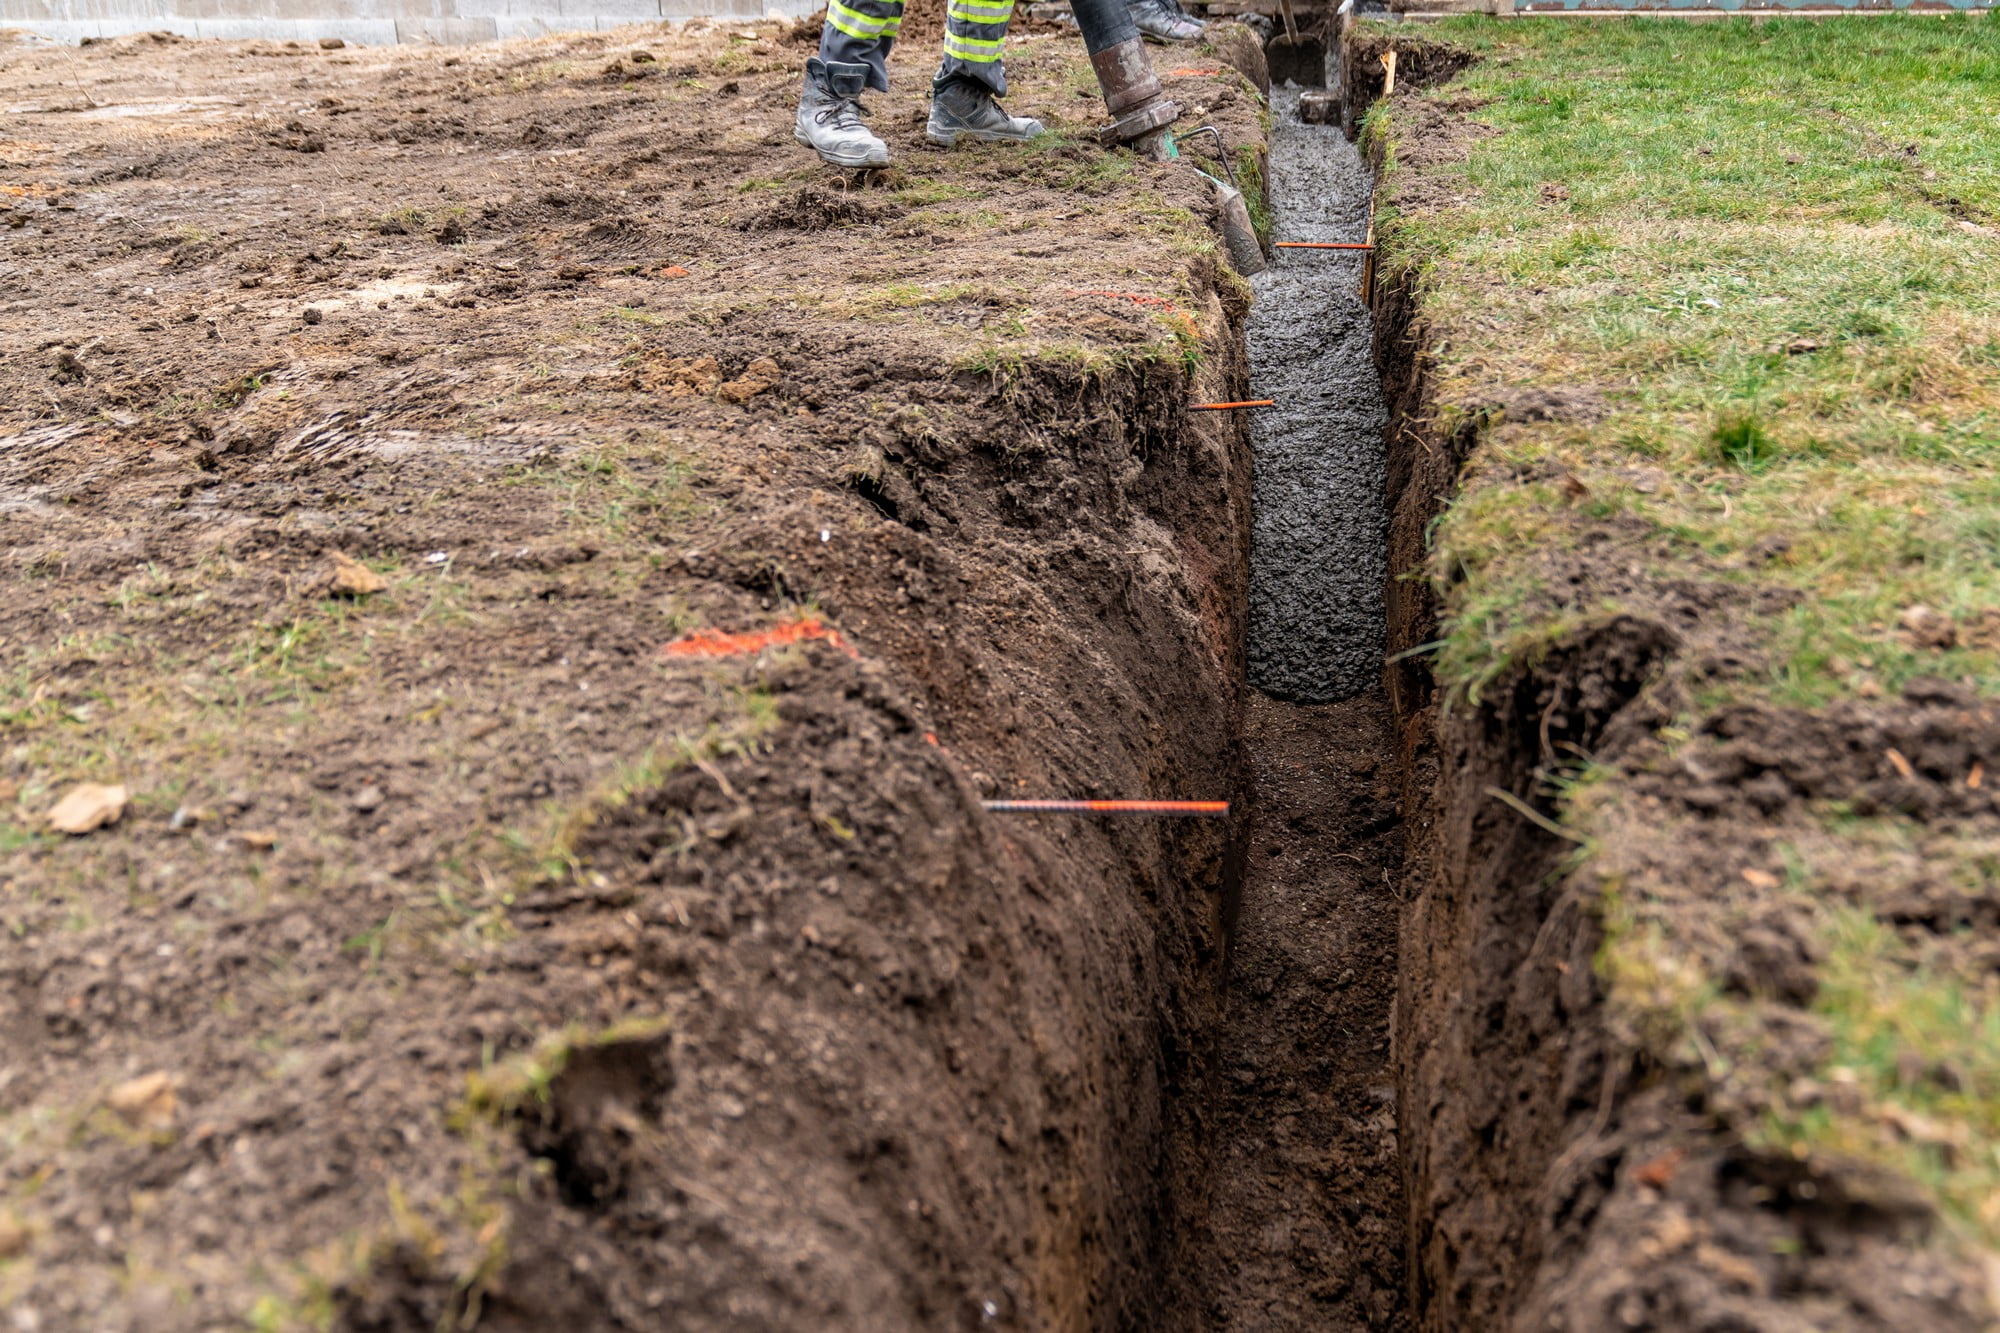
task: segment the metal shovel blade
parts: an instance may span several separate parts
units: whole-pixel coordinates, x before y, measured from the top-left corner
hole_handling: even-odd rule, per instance
[[[1281,0],[1285,31],[1266,46],[1267,65],[1272,84],[1290,83],[1303,87],[1323,87],[1326,80],[1326,50],[1323,40],[1316,37],[1300,37],[1291,0]]]
[[[1326,46],[1318,37],[1281,35],[1273,39],[1265,49],[1270,79],[1273,84],[1290,83],[1309,88],[1324,86],[1326,76]]]

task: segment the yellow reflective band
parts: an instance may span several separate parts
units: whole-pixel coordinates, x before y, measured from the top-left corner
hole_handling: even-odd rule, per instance
[[[1004,3],[979,3],[975,0],[953,0],[948,9],[948,17],[972,23],[988,23],[1005,22],[1010,18],[1014,8],[1013,0],[1008,0]]]
[[[830,0],[827,13],[827,23],[849,36],[864,40],[882,35],[889,20],[866,14],[842,4],[837,0]]]
[[[946,54],[974,63],[989,63],[1000,59],[1003,41],[966,38],[947,31],[944,44]]]

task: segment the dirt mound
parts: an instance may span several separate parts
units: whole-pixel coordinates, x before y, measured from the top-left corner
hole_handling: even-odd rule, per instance
[[[904,210],[889,204],[868,202],[848,192],[809,186],[800,189],[776,203],[749,215],[740,225],[745,230],[791,230],[805,232],[818,232],[836,228],[879,223],[901,215]]]

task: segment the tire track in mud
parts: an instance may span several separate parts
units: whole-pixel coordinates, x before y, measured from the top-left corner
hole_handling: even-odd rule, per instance
[[[1254,395],[1278,401],[1253,427],[1255,469],[1249,653],[1252,690],[1244,716],[1250,787],[1242,894],[1232,939],[1211,1113],[1208,1205],[1192,1237],[1191,1270],[1199,1289],[1184,1326],[1217,1330],[1405,1329],[1404,1237],[1389,1036],[1395,981],[1402,846],[1393,712],[1381,683],[1386,547],[1382,393],[1372,356],[1372,324],[1358,297],[1359,262],[1324,252],[1281,252],[1277,267],[1259,278],[1249,331]],[[1296,89],[1273,89],[1272,200],[1283,239],[1357,239],[1365,229],[1370,173],[1337,129],[1298,123]]]

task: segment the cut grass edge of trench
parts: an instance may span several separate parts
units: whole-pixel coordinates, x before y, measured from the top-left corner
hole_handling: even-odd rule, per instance
[[[1375,104],[1362,127],[1380,163],[1382,279],[1414,290],[1438,407],[1431,437],[1475,441],[1457,493],[1431,532],[1428,570],[1443,617],[1432,666],[1458,708],[1677,580],[1742,594],[1724,609],[1748,644],[1736,669],[1682,681],[1683,713],[1661,732],[1668,754],[1708,716],[1734,706],[1817,711],[1844,700],[1891,700],[1910,681],[1943,676],[1990,698],[2000,691],[2000,297],[1989,276],[2000,253],[2000,126],[1977,92],[2000,84],[2000,17],[1510,23],[1464,17],[1424,29],[1480,57],[1451,83]],[[1831,886],[1827,865],[1846,857],[1891,878],[1938,873],[1989,895],[2000,870],[1981,838],[1943,827],[1912,833],[1894,818],[1822,812],[1827,830],[1769,893],[1795,897],[1810,925],[1819,986],[1806,1010],[1828,1043],[1814,1073],[1749,1097],[1745,1142],[1780,1154],[1888,1166],[1936,1203],[1948,1243],[1993,1255],[2000,1243],[2000,1067],[1994,1067],[2000,988],[1947,939],[1896,927]],[[1586,841],[1566,870],[1607,929],[1597,965],[1610,1004],[1668,1064],[1718,1082],[1755,1078],[1755,1006],[1724,991],[1720,961],[1601,863],[1607,838],[1631,831],[1621,773],[1596,772],[1553,793],[1564,825]],[[1561,582],[1586,552],[1620,566],[1621,578]],[[1483,125],[1441,151],[1427,124],[1457,116]],[[1534,389],[1572,405],[1546,414],[1507,410]],[[1913,608],[1939,615],[1950,630],[1912,634]],[[1741,910],[1740,885],[1711,908]],[[1900,837],[1921,851],[1882,852]]]

